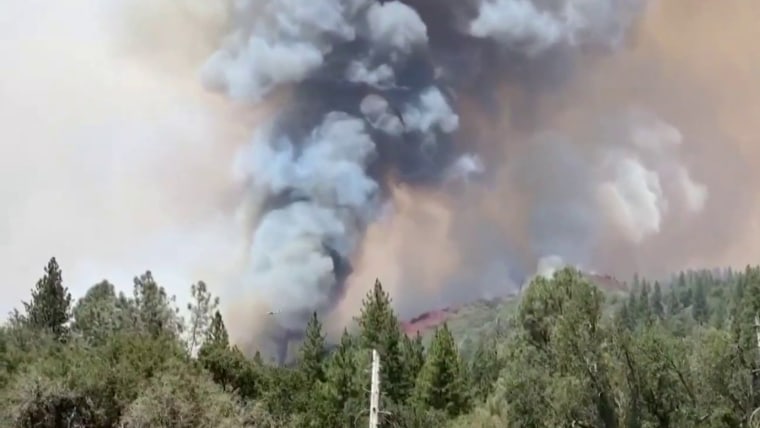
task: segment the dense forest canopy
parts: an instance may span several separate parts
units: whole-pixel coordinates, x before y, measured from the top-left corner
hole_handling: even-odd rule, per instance
[[[760,269],[682,272],[664,284],[634,277],[626,293],[613,293],[598,287],[579,271],[569,268],[533,280],[516,303],[499,306],[499,322],[483,325],[482,320],[455,335],[445,323],[426,338],[403,334],[391,297],[378,281],[370,288],[355,319],[336,344],[327,343],[320,319],[314,314],[305,327],[306,334],[293,366],[278,366],[263,360],[260,354],[245,355],[230,341],[217,299],[202,281],[192,286],[186,319],[149,271],[135,278],[132,296],[119,293],[107,280],[93,286],[75,302],[65,285],[63,271],[53,257],[25,303],[0,327],[0,426],[15,427],[365,427],[368,414],[370,349],[376,349],[381,357],[381,427],[759,427],[760,384]]]

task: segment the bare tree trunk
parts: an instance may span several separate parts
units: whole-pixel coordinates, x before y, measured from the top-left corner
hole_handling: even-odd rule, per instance
[[[369,428],[377,428],[379,420],[379,398],[380,394],[379,385],[380,382],[379,377],[380,365],[378,352],[373,349],[372,354],[371,388],[369,416]]]

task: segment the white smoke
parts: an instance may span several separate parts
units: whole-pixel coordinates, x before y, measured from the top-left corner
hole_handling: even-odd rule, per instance
[[[541,276],[547,278],[551,278],[554,274],[556,272],[566,266],[565,262],[563,261],[561,257],[554,255],[548,255],[540,259],[537,265],[536,272],[535,276]]]
[[[365,172],[367,164],[373,160],[375,145],[367,133],[363,121],[343,113],[328,113],[320,126],[312,132],[304,142],[292,142],[265,131],[261,132],[242,155],[239,164],[254,187],[252,191],[262,194],[274,196],[286,191],[297,200],[304,200],[265,213],[253,236],[248,267],[242,286],[254,290],[254,294],[278,311],[294,314],[302,314],[329,307],[336,283],[333,261],[325,246],[335,250],[344,258],[350,256],[356,247],[362,228],[375,216],[378,186]],[[297,319],[290,328],[300,328],[302,320]]]
[[[322,65],[326,54],[330,52],[334,41],[351,41],[356,35],[352,21],[360,6],[370,1],[366,0],[341,1],[337,0],[241,0],[234,3],[232,14],[235,18],[235,29],[228,35],[221,48],[210,57],[202,70],[202,80],[207,87],[224,92],[232,99],[257,102],[280,84],[299,82]]]
[[[611,160],[608,166],[611,176],[608,181],[599,186],[599,196],[613,222],[623,229],[628,238],[635,242],[640,242],[647,236],[660,231],[663,218],[668,208],[667,200],[664,195],[659,175],[655,172],[647,169],[634,159],[622,157]]]
[[[325,111],[324,120],[302,141],[292,141],[272,126],[260,131],[238,158],[237,171],[250,188],[248,198],[259,218],[252,236],[247,272],[240,287],[271,309],[287,313],[277,321],[289,328],[302,328],[303,315],[315,310],[326,310],[334,303],[340,287],[334,251],[342,262],[351,259],[367,224],[380,213],[379,185],[366,174],[367,166],[376,157],[375,144],[368,132],[373,128],[396,138],[409,131],[424,134],[427,144],[435,144],[435,132],[452,133],[458,126],[459,118],[437,88],[431,86],[398,110],[380,95],[368,94],[357,107],[366,121],[345,113]],[[428,45],[427,28],[415,10],[399,2],[379,3],[367,1],[322,0],[316,1],[286,0],[261,2],[243,1],[236,4],[237,24],[221,48],[211,56],[203,68],[202,78],[208,88],[223,92],[232,99],[257,102],[281,85],[300,82],[319,69],[337,44],[365,37],[371,49],[365,57],[348,61],[345,76],[349,82],[367,83],[376,88],[386,88],[396,85],[393,63]],[[282,207],[265,205],[276,198],[285,199]],[[392,63],[372,63],[384,58]],[[364,21],[366,26],[354,27]]]
[[[402,117],[395,113],[386,99],[376,94],[369,94],[360,102],[360,110],[372,127],[394,136],[400,136],[404,130],[404,125],[402,122]]]
[[[407,105],[404,110],[403,115],[404,121],[409,129],[419,131],[425,134],[429,135],[436,131],[447,133],[453,133],[459,126],[459,117],[450,106],[439,89],[434,87],[430,87],[421,93],[416,103]]]
[[[472,177],[482,174],[485,170],[485,166],[481,158],[475,154],[466,154],[459,157],[448,169],[446,176],[447,181],[452,182],[460,181],[469,182]]]
[[[637,112],[629,115],[628,140],[621,146],[607,146],[607,152],[600,168],[600,175],[604,177],[598,188],[599,202],[606,211],[610,221],[618,227],[631,242],[638,243],[661,231],[666,217],[670,213],[686,215],[699,213],[704,207],[709,193],[705,185],[695,182],[681,159],[680,147],[684,138],[676,128],[655,117]]]
[[[630,111],[620,114],[611,114],[603,120],[612,125],[612,132],[598,134],[591,145],[554,134],[547,134],[530,142],[530,148],[526,155],[515,159],[511,170],[531,202],[532,245],[535,258],[557,257],[573,265],[593,270],[594,253],[609,244],[610,235],[605,229],[612,229],[614,238],[637,245],[661,233],[668,218],[676,216],[683,218],[700,213],[706,203],[708,192],[706,186],[693,179],[683,158],[682,147],[683,136],[678,130],[655,116],[637,111]]]
[[[545,11],[538,10],[535,4],[527,0],[486,0],[481,5],[477,18],[470,23],[470,32],[474,37],[492,38],[511,47],[524,47],[530,54],[537,54],[566,39],[566,26],[557,18]]]
[[[370,39],[376,47],[393,49],[403,54],[409,54],[416,47],[428,45],[427,27],[415,10],[405,4],[395,1],[380,4],[376,2],[371,6],[367,14],[367,18],[369,25]]]
[[[559,44],[580,45],[595,44],[616,47],[621,43],[624,33],[643,5],[643,0],[633,0],[612,1],[604,0],[557,0],[549,6],[539,6],[538,2],[531,0],[482,0],[477,17],[470,22],[469,33],[476,37],[493,39],[512,49],[525,52],[529,55],[537,55]]]
[[[382,64],[374,68],[370,68],[367,64],[361,61],[353,61],[349,66],[346,72],[346,78],[353,83],[365,83],[373,87],[380,89],[384,89],[389,88],[395,85],[395,74],[392,68],[386,64]]]

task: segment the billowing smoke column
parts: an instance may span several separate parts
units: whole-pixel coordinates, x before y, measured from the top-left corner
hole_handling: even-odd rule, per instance
[[[365,231],[382,214],[391,183],[430,189],[481,172],[480,180],[488,182],[488,157],[499,152],[499,143],[477,142],[478,136],[464,130],[458,106],[464,99],[495,117],[502,109],[494,91],[501,85],[517,85],[527,96],[520,115],[514,115],[515,127],[530,131],[538,128],[530,100],[561,85],[574,71],[574,64],[587,55],[618,49],[643,7],[643,0],[240,0],[231,9],[231,32],[202,68],[203,84],[237,101],[259,103],[277,94],[287,96],[286,105],[271,124],[257,131],[250,144],[239,154],[238,170],[247,182],[248,196],[257,208],[246,273],[240,286],[249,288],[276,313],[278,322],[286,331],[298,331],[311,311],[327,312],[339,301]],[[583,264],[590,250],[600,206],[609,206],[634,236],[658,229],[664,185],[655,171],[659,153],[678,143],[679,135],[650,117],[654,130],[637,136],[630,142],[611,142],[612,149],[588,156],[554,135],[537,135],[515,162],[533,166],[532,156],[541,157],[544,171],[514,167],[519,181],[534,193],[531,225],[535,254]],[[695,208],[704,197],[704,190],[692,182],[685,170],[674,170],[672,184],[687,187]],[[651,155],[649,168],[638,156],[638,149]],[[656,137],[660,131],[668,134],[665,144]],[[645,212],[631,212],[633,206],[645,206]]]

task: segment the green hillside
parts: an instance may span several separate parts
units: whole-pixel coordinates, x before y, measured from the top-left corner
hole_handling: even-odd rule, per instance
[[[53,258],[29,297],[0,329],[0,427],[350,427],[367,425],[370,348],[381,353],[381,427],[757,427],[752,415],[760,405],[760,326],[760,270],[685,272],[658,283],[635,277],[628,287],[609,278],[586,275],[571,269],[560,270],[552,279],[536,278],[519,297],[479,302],[434,313],[446,320],[419,336],[406,334],[411,323],[401,323],[392,309],[390,297],[377,282],[357,314],[357,328],[328,349],[319,319],[312,316],[293,367],[278,367],[265,363],[259,355],[247,356],[231,344],[216,300],[202,283],[192,286],[191,318],[181,320],[172,300],[148,272],[136,278],[132,296],[118,294],[107,281],[94,286],[75,303],[63,283],[63,273]]]

